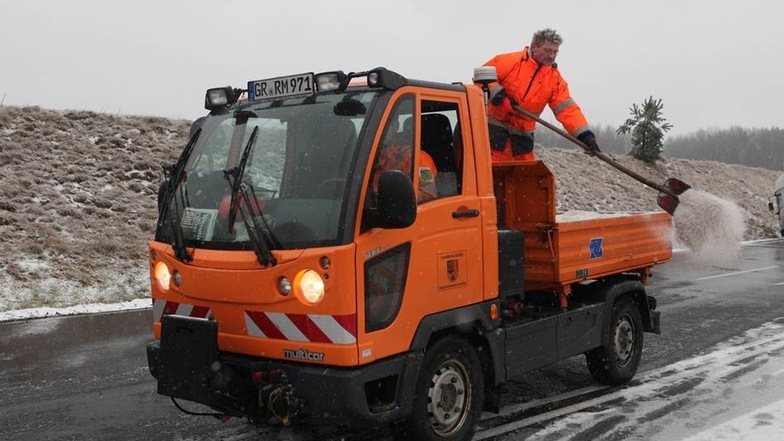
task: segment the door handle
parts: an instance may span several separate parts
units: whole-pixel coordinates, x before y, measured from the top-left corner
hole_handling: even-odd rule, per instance
[[[451,214],[454,219],[465,218],[478,217],[480,213],[478,209],[458,209]]]

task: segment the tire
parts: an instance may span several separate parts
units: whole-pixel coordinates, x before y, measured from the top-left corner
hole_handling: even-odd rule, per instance
[[[459,441],[472,439],[481,416],[484,393],[484,382],[481,363],[475,350],[467,341],[453,337],[447,337],[437,342],[427,351],[417,383],[411,416],[406,420],[392,427],[396,439],[401,440]]]
[[[626,383],[632,379],[636,373],[641,359],[643,344],[643,328],[641,314],[635,303],[631,297],[626,296],[617,300],[613,306],[610,320],[606,323],[603,335],[606,340],[601,347],[586,352],[586,359],[589,370],[594,379],[601,383],[611,385],[618,385]]]

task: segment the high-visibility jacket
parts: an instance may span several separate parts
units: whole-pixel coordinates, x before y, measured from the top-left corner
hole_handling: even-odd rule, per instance
[[[372,179],[373,187],[377,190],[381,174],[385,171],[394,170],[399,170],[411,176],[411,162],[413,154],[412,145],[408,144],[406,145],[394,145],[382,146],[379,152],[378,160],[375,166]],[[419,175],[419,190],[417,194],[418,203],[422,203],[437,198],[436,177],[438,173],[435,163],[431,156],[423,150],[419,150],[419,166],[413,171]]]
[[[525,47],[522,51],[497,55],[484,64],[496,68],[499,82],[490,85],[491,89],[499,84],[504,87],[507,97],[514,99],[520,107],[538,116],[543,112],[545,106],[549,106],[557,120],[562,124],[567,132],[576,137],[589,129],[587,120],[576,102],[571,96],[567,83],[560,74],[555,63],[550,66],[540,65],[529,55],[529,48]],[[494,159],[534,159],[532,139],[536,124],[534,120],[510,111],[508,103],[497,106],[490,105],[489,113],[492,137],[494,125],[502,125],[509,129],[511,135],[528,134],[530,142],[515,142],[507,141],[502,148],[496,143],[493,148]]]

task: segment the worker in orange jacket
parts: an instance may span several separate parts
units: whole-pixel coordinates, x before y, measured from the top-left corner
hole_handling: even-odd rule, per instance
[[[496,67],[498,82],[490,85],[489,124],[493,161],[534,160],[535,156],[533,152],[535,121],[514,111],[513,106],[517,105],[534,114],[540,115],[547,104],[567,132],[588,146],[588,153],[600,151],[594,133],[589,129],[587,120],[576,102],[571,96],[568,85],[559,72],[555,60],[563,39],[554,29],[544,29],[534,33],[530,46],[526,47],[521,51],[496,55],[484,65]]]

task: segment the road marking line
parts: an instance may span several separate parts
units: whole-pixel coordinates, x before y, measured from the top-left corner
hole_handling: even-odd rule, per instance
[[[740,271],[712,276],[703,277],[701,278],[697,278],[696,281],[706,280],[711,279],[731,276],[743,274],[747,273],[758,272],[775,268],[779,268],[779,266],[768,266],[770,267],[759,268],[750,270]]]
[[[500,435],[506,433],[531,425],[560,417],[571,413],[611,401],[622,397],[621,391],[613,393],[551,411],[543,413],[539,415],[498,426],[491,429],[482,430],[474,436],[473,441],[477,441]]]
[[[556,395],[522,403],[506,406],[501,409],[498,414],[490,412],[484,412],[482,418],[484,420],[506,416],[529,409],[573,398],[578,396],[587,394],[606,389],[610,389],[610,386],[597,385],[595,386],[589,386],[571,391],[567,391]]]

